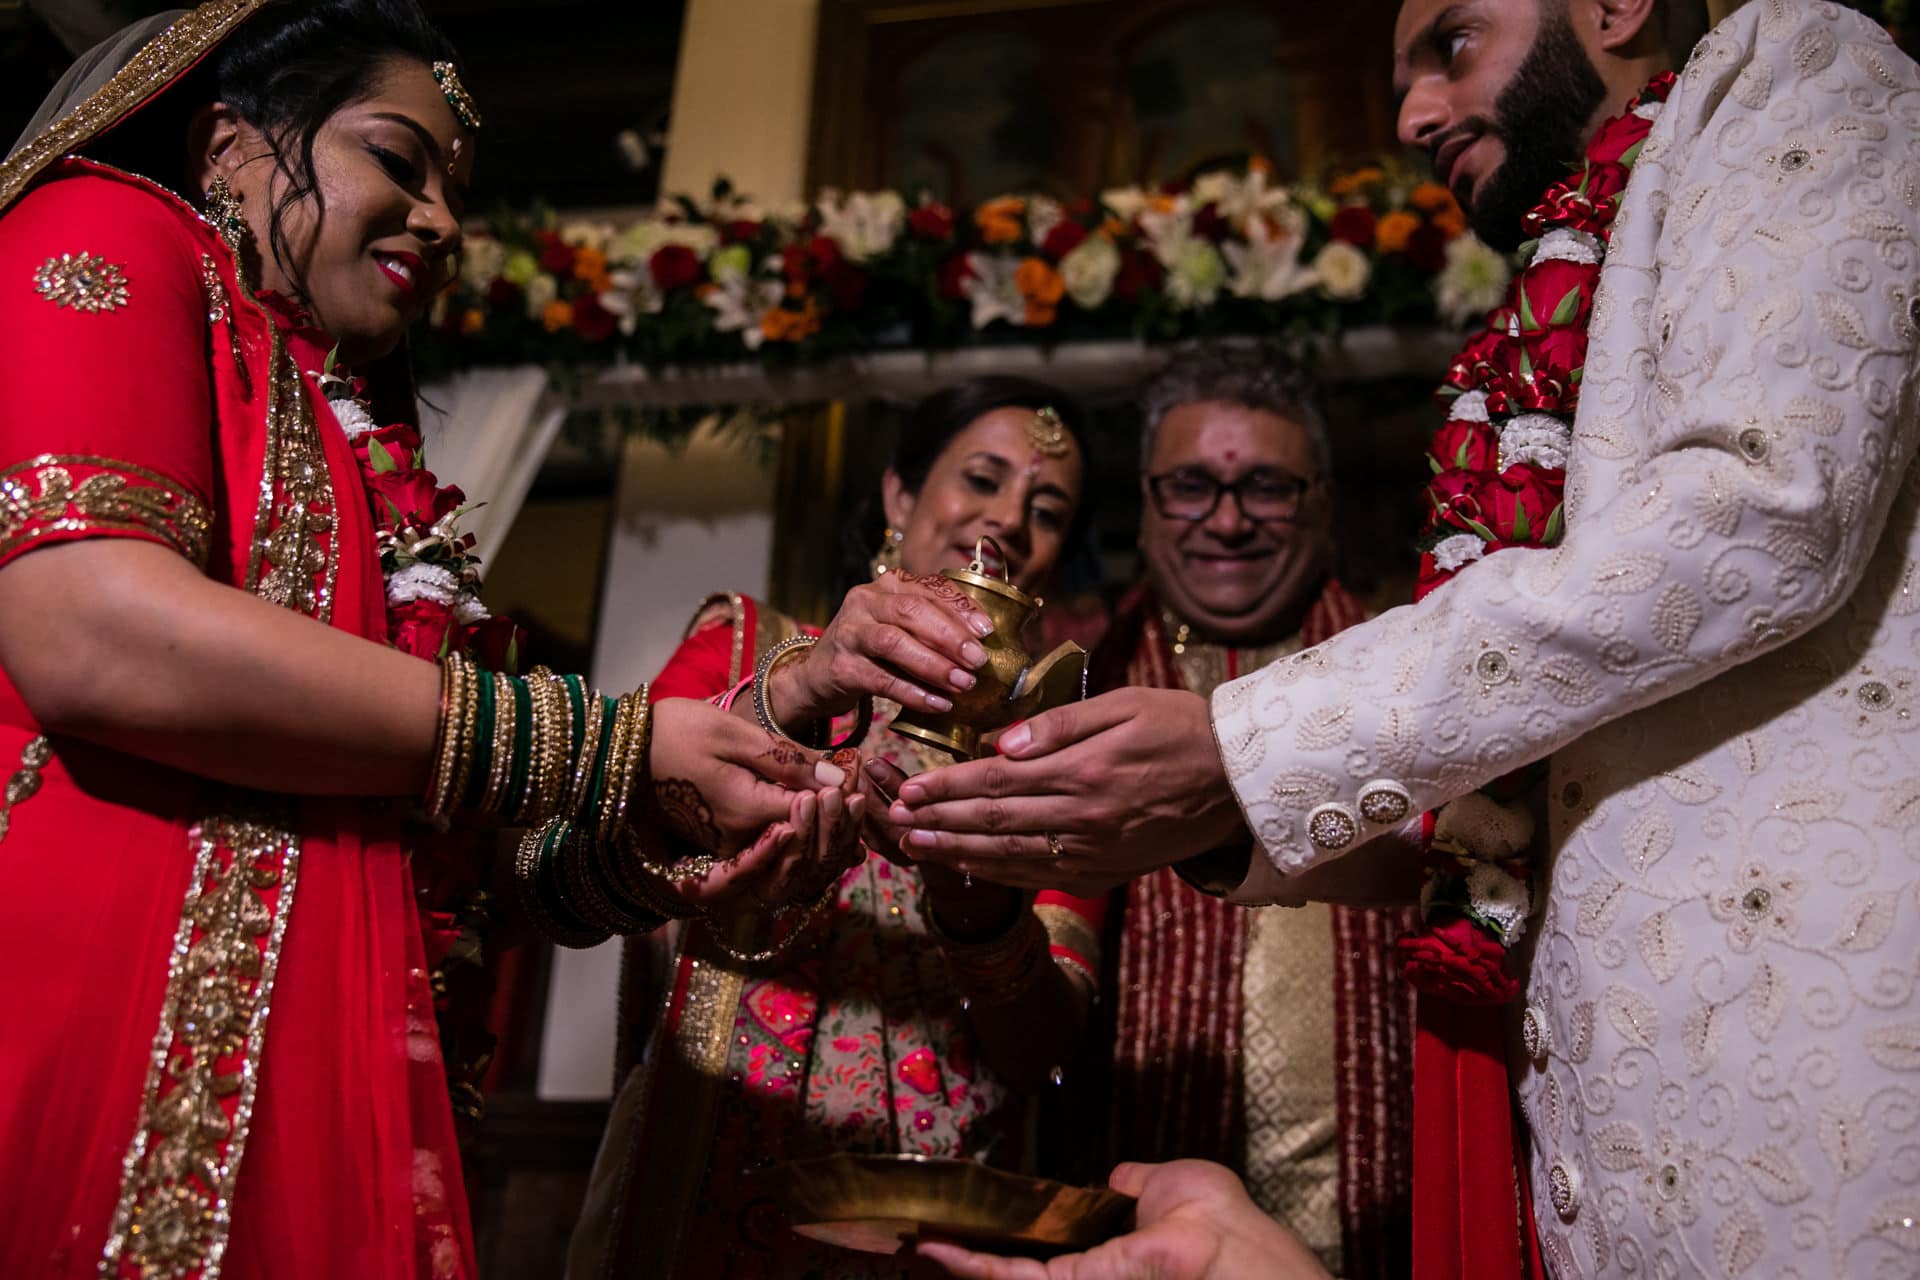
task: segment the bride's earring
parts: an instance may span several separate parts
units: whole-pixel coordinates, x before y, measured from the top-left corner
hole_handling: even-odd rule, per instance
[[[248,270],[245,250],[251,238],[240,197],[231,188],[223,174],[215,177],[207,189],[204,205],[204,216],[232,252],[243,286],[251,292],[251,285],[247,282]]]
[[[904,540],[904,534],[889,526],[885,531],[880,549],[873,558],[871,565],[873,575],[877,578],[889,572],[895,572],[899,570],[901,558],[901,547]]]

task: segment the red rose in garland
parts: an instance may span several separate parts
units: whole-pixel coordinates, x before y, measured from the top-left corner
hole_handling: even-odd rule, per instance
[[[1453,470],[1480,471],[1494,466],[1497,453],[1497,438],[1490,424],[1450,418],[1435,436],[1429,448],[1429,455],[1443,471]]]
[[[1398,941],[1397,950],[1408,980],[1419,992],[1470,1005],[1501,1005],[1513,999],[1519,993],[1519,984],[1505,969],[1506,949],[1468,919],[1457,916],[1442,924]]]
[[[1589,264],[1560,259],[1533,262],[1517,279],[1517,295],[1525,298],[1527,305],[1522,314],[1522,332],[1553,327],[1570,327],[1591,309],[1593,293],[1598,283],[1600,269],[1597,262]],[[1530,314],[1535,323],[1530,326],[1525,324],[1524,316]]]

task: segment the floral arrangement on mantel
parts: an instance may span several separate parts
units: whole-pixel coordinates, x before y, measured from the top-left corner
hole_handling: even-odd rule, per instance
[[[488,363],[592,364],[624,358],[652,365],[714,361],[808,362],[851,351],[945,347],[976,340],[1043,342],[1130,335],[1161,341],[1234,333],[1309,336],[1365,324],[1461,326],[1500,304],[1510,273],[1508,261],[1473,238],[1450,192],[1385,163],[1344,173],[1323,184],[1281,185],[1257,162],[1243,171],[1208,172],[1183,188],[1122,188],[1068,204],[1040,195],[1007,195],[965,211],[891,192],[823,193],[813,205],[768,210],[720,183],[705,202],[679,197],[625,226],[557,219],[550,211],[503,214],[465,241],[458,280],[437,302],[415,354],[429,370]]]

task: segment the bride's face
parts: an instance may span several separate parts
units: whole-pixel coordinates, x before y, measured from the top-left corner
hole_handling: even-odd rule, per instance
[[[204,180],[223,172],[241,200],[258,252],[259,283],[303,302],[315,322],[335,339],[348,360],[365,360],[391,351],[450,277],[473,160],[473,138],[462,128],[427,65],[409,60],[387,63],[377,74],[368,94],[334,112],[315,134],[312,155],[313,191],[280,208],[296,187],[257,130],[236,124],[224,149],[216,126],[213,165]],[[298,137],[289,136],[284,167],[302,172]],[[279,241],[272,235],[278,210]]]

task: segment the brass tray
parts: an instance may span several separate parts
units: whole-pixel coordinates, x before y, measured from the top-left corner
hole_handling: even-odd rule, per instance
[[[791,1229],[807,1238],[854,1251],[892,1255],[915,1238],[949,1240],[995,1251],[1040,1256],[1083,1250],[1110,1239],[1129,1227],[1134,1199],[1105,1189],[1081,1188],[1002,1172],[967,1160],[838,1154],[779,1165],[755,1173],[751,1179],[783,1209]]]

